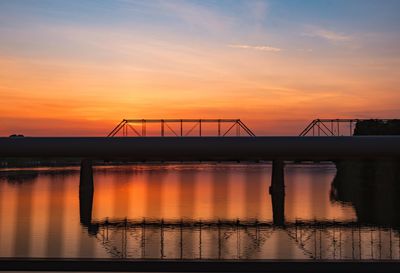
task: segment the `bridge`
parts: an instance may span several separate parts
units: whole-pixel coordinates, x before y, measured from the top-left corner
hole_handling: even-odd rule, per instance
[[[84,176],[92,176],[92,159],[103,159],[108,160],[117,159],[140,162],[191,161],[251,161],[255,162],[264,161],[274,161],[273,168],[279,176],[283,176],[283,160],[323,160],[396,158],[400,158],[400,136],[355,136],[351,137],[211,137],[90,137],[56,138],[46,137],[0,138],[0,157],[20,157],[61,158],[70,157],[82,159],[81,170]],[[92,192],[94,187],[92,179],[83,179],[82,188]],[[283,191],[284,186],[280,179],[272,179],[278,183],[272,190]]]
[[[368,122],[374,122],[383,124],[387,124],[393,122],[400,123],[400,119],[314,119],[309,123],[299,135],[300,136],[350,136],[354,135],[354,130],[358,124]]]
[[[295,238],[299,235],[289,228],[294,225],[285,222],[284,211],[285,185],[284,180],[284,160],[319,160],[400,158],[400,136],[340,136],[286,137],[276,137],[256,136],[239,120],[229,120],[233,125],[225,131],[218,129],[218,125],[225,122],[218,120],[209,120],[210,123],[217,123],[218,136],[204,136],[201,125],[206,120],[190,120],[196,123],[188,131],[184,131],[183,120],[154,120],[155,124],[160,122],[160,137],[147,136],[147,128],[143,127],[147,122],[141,122],[142,129],[141,133],[130,128],[130,120],[125,120],[112,131],[108,137],[26,137],[0,138],[0,157],[22,157],[59,158],[72,157],[82,159],[80,185],[79,191],[81,224],[87,227],[90,232],[97,235],[99,229],[107,228],[113,223],[92,223],[92,211],[94,190],[92,161],[96,159],[112,160],[117,159],[140,162],[189,161],[273,161],[273,166],[270,190],[273,213],[273,228],[287,228],[288,235]],[[77,261],[81,268],[117,270],[143,270],[206,271],[210,269],[210,264],[198,263],[171,263],[151,264],[139,260],[131,265],[111,262],[108,259],[105,263],[96,260],[96,264],[89,261]],[[250,265],[253,271],[262,272],[266,267],[265,262],[252,262],[246,264],[230,263],[212,263],[212,268],[217,271],[248,271]],[[33,267],[39,270],[55,270],[75,265],[64,261],[54,261],[52,265],[49,261],[32,260],[19,263],[19,271]],[[273,263],[268,265],[269,269],[281,272],[289,272],[302,267],[304,272],[316,272],[317,264],[283,264]],[[331,264],[329,268],[335,271],[326,270],[326,265],[319,267],[327,272],[334,272],[348,268],[342,264]],[[371,264],[351,264],[364,272],[379,268]],[[303,135],[307,135],[313,128],[320,128],[320,134],[324,127],[320,120],[311,124]],[[234,127],[246,132],[247,136],[228,136]],[[304,243],[299,244],[312,257],[325,257],[320,253],[307,249]],[[179,129],[180,134],[168,128],[169,123],[183,124]],[[16,267],[6,261],[0,261],[0,269]],[[200,136],[189,136],[190,130],[195,125]],[[387,265],[386,272],[396,272],[398,264],[394,263],[393,267]],[[165,129],[170,130],[175,136],[166,137]],[[137,137],[127,137],[129,128]],[[126,222],[126,226],[136,227],[133,223]],[[122,132],[122,137],[115,136]]]
[[[343,158],[359,158],[396,157],[400,156],[400,136],[362,136],[340,137],[269,137],[259,136],[257,137],[112,137],[38,137],[0,138],[0,157],[22,157],[59,158],[108,159],[125,159],[138,162],[149,161],[255,161],[281,159],[286,160],[331,160]]]
[[[0,157],[20,157],[61,158],[70,157],[82,159],[81,168],[80,196],[83,219],[85,223],[89,224],[94,190],[92,161],[96,159],[111,160],[115,159],[139,162],[192,161],[250,161],[254,162],[267,161],[273,161],[273,167],[270,191],[272,198],[275,224],[280,225],[284,224],[284,160],[329,160],[352,159],[398,159],[400,155],[400,136],[358,136],[280,137],[248,136],[223,137],[219,136],[183,137],[183,126],[182,130],[181,136],[167,137],[149,137],[145,136],[135,137],[56,137],[28,137],[0,138]],[[129,125],[129,121],[125,120],[109,134],[114,135],[123,128]],[[225,120],[235,126],[242,128],[248,128],[239,120]],[[166,126],[169,122],[177,122],[182,125],[182,120],[153,120]],[[204,120],[190,120],[187,122],[199,122],[196,126],[200,126]],[[318,126],[323,121],[318,120],[311,126]],[[220,120],[209,120],[210,122],[224,123]],[[143,126],[145,120],[141,120]]]
[[[255,136],[252,130],[239,119],[124,119],[110,132],[106,138],[98,137],[20,137],[0,138],[0,157],[20,157],[61,158],[70,157],[86,159],[124,159],[133,161],[239,161],[284,160],[331,160],[343,158],[362,158],[395,157],[400,156],[399,142],[400,136],[353,136],[352,131],[355,123],[366,121],[366,119],[315,119],[301,132],[299,137],[282,136],[278,137]],[[149,135],[147,126],[155,123],[158,136]],[[348,124],[349,136],[341,136],[340,124]],[[209,124],[214,130],[205,134],[204,124]],[[383,120],[371,120],[385,123],[399,120],[387,119]],[[236,131],[236,135],[232,136],[232,131]],[[306,137],[312,133],[314,137]],[[128,133],[134,133],[132,138]],[[137,124],[141,129],[135,128]],[[245,137],[240,133],[245,132]]]
[[[210,135],[211,134],[219,136],[229,136],[236,132],[235,136],[241,136],[242,130],[246,136],[256,136],[240,119],[123,119],[108,135],[108,137],[121,136],[130,136],[129,133],[133,133],[134,136],[144,137],[148,135],[148,125],[155,125],[150,132],[150,134],[156,135],[164,137],[170,135],[178,137],[199,136],[206,134]],[[204,125],[212,125],[207,128],[204,128]],[[185,125],[189,128],[185,130],[184,125]],[[223,125],[227,125],[226,129]]]
[[[256,136],[250,128],[243,122],[239,119],[124,119],[106,136],[110,137],[119,136],[135,136],[139,137],[152,136],[179,136],[183,137],[194,136]],[[361,123],[372,122],[379,125],[387,125],[390,123],[395,123],[400,124],[400,119],[320,119],[318,118],[311,121],[301,132],[298,136],[353,136],[355,128]],[[150,130],[148,135],[148,125],[154,125]],[[205,131],[203,125],[209,125]],[[184,125],[189,128],[185,130]]]
[[[192,161],[251,161],[255,162],[264,161],[273,161],[273,168],[270,191],[273,201],[277,225],[283,223],[282,209],[284,196],[284,186],[283,169],[285,160],[323,160],[400,158],[400,136],[359,136],[269,137],[261,136],[255,137],[254,133],[239,119],[224,120],[220,119],[197,120],[193,119],[185,120],[181,119],[167,120],[123,120],[110,132],[109,137],[20,137],[0,138],[0,157],[20,157],[61,158],[70,157],[82,159],[80,191],[84,197],[83,207],[90,207],[94,189],[92,165],[92,160],[98,159],[109,160],[115,159],[139,162]],[[324,132],[329,129],[324,122],[331,122],[331,130],[327,132],[334,133],[332,120],[322,120],[318,119],[313,121],[305,129],[301,135],[305,135],[316,127]],[[202,136],[202,127],[204,123],[217,124],[218,136]],[[149,122],[160,125],[161,137],[146,136],[146,126]],[[178,122],[180,135],[167,137],[164,129],[168,128],[177,135],[170,125]],[[233,127],[244,130],[248,136],[236,136],[226,137]],[[199,136],[184,137],[196,127],[199,127]],[[137,133],[138,137],[126,137],[128,128]],[[142,131],[141,135],[130,123],[140,123]],[[195,123],[184,135],[184,123]],[[226,123],[230,125],[226,131],[221,131],[221,126]],[[115,137],[119,131],[123,132],[124,137]],[[353,122],[356,120],[343,120],[343,122]],[[334,120],[339,124],[340,120]]]

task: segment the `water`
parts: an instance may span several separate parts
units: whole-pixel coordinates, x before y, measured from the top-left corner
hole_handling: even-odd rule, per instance
[[[284,226],[274,222],[271,198],[269,191],[272,169],[270,164],[168,164],[162,165],[100,166],[94,168],[95,189],[91,214],[82,212],[79,195],[80,172],[78,167],[18,169],[4,169],[0,171],[0,257],[80,257],[146,259],[368,259],[400,259],[400,244],[396,204],[386,192],[385,196],[389,203],[379,202],[378,207],[375,201],[381,197],[378,189],[374,199],[370,191],[363,189],[360,196],[358,188],[345,188],[350,182],[360,186],[357,181],[365,181],[369,178],[363,172],[361,176],[348,171],[358,169],[353,165],[346,165],[338,174],[334,164],[290,164],[285,167],[285,193]],[[374,175],[384,171],[387,177],[386,167],[378,167]],[[396,180],[398,176],[394,175],[386,180]],[[384,183],[383,192],[390,186]]]

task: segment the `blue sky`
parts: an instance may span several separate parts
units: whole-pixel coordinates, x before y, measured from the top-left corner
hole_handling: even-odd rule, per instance
[[[236,113],[257,125],[272,120],[297,119],[304,123],[316,117],[397,117],[400,113],[400,72],[400,0],[355,0],[351,1],[309,0],[186,1],[168,0],[141,1],[129,0],[67,0],[2,0],[0,4],[0,93],[6,105],[0,111],[0,119],[14,118],[14,125],[25,116],[33,117],[32,124],[55,118],[67,127],[103,120],[112,123],[121,118],[172,117],[236,117]],[[15,117],[15,112],[20,113],[21,117]]]
[[[245,1],[146,1],[124,0],[109,1],[103,0],[98,1],[28,0],[0,1],[0,22],[2,26],[1,31],[8,28],[29,31],[33,26],[37,25],[90,27],[124,29],[129,28],[146,32],[153,32],[154,36],[161,32],[168,32],[173,36],[183,36],[195,40],[218,43],[222,40],[229,43],[246,43],[260,44],[267,43],[283,49],[291,48],[295,46],[314,47],[319,43],[317,47],[329,47],[329,42],[343,40],[353,36],[359,40],[364,40],[363,48],[385,47],[388,53],[398,53],[398,46],[392,43],[398,41],[400,29],[400,2],[395,0],[373,1],[369,0],[333,1],[310,0],[306,1],[295,0]],[[12,38],[5,42],[13,48],[18,41],[13,43]],[[368,36],[377,35],[378,39],[371,43]],[[3,33],[2,37],[8,37]]]

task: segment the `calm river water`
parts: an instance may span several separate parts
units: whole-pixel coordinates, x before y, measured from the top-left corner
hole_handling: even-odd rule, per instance
[[[353,165],[339,173],[334,163],[320,164],[288,164],[285,168],[285,189],[284,224],[276,225],[273,220],[272,203],[269,191],[272,168],[270,164],[186,164],[103,166],[94,167],[94,191],[91,214],[83,211],[79,195],[80,172],[78,167],[54,168],[0,169],[0,257],[66,257],[186,259],[399,259],[400,246],[397,210],[398,205],[387,192],[393,192],[389,185],[378,189],[368,190],[363,183],[371,183],[371,168],[364,168],[362,172],[353,171],[359,167]],[[381,172],[387,173],[384,168],[377,167],[372,176],[376,177]],[[382,203],[380,192],[385,192],[386,200]],[[387,179],[397,179],[396,174]]]

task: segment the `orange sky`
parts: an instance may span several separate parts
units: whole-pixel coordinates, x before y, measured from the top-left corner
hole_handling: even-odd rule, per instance
[[[343,25],[341,21],[350,20],[345,15],[323,21],[315,15],[310,23],[304,19],[299,25],[292,24],[293,17],[278,18],[276,14],[282,7],[278,3],[267,1],[254,1],[252,5],[241,3],[253,14],[249,18],[232,13],[216,4],[203,4],[191,1],[177,2],[116,2],[106,11],[95,4],[86,4],[90,12],[81,17],[80,12],[60,4],[51,6],[46,0],[36,6],[32,4],[23,6],[17,0],[15,4],[3,4],[3,18],[0,23],[0,34],[4,39],[0,48],[0,135],[5,136],[14,133],[29,135],[106,135],[122,118],[240,118],[258,134],[298,134],[310,120],[318,117],[333,118],[347,117],[362,118],[394,118],[400,115],[400,76],[399,69],[400,59],[394,45],[400,36],[398,31],[384,28],[385,18],[378,20],[376,29],[368,28],[367,19],[372,20],[366,10],[360,18],[361,23]],[[139,19],[143,14],[158,15],[153,19]],[[114,12],[121,17],[112,17],[106,12]],[[15,16],[24,17],[24,21],[15,20]]]

